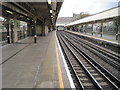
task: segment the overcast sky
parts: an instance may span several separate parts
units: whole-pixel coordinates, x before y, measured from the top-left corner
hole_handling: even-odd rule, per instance
[[[87,12],[91,14],[94,14],[108,9],[112,8],[116,6],[118,6],[118,4],[119,0],[64,0],[62,7],[59,14],[59,17],[72,17],[73,13],[79,14],[81,12]]]

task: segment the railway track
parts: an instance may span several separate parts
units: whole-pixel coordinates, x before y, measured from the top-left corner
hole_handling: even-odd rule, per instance
[[[66,32],[63,32],[68,38],[72,40],[76,43],[80,44],[83,48],[85,48],[100,58],[102,59],[100,60],[103,60],[107,63],[111,65],[113,67],[120,71],[120,58],[119,60],[120,57],[118,53],[116,53],[104,48],[94,44],[86,40],[80,38],[74,35],[72,35],[68,33],[66,35]]]
[[[88,41],[83,39],[71,34],[66,32],[67,34],[68,35],[69,35],[75,38],[85,44],[89,46],[90,47],[91,47],[100,52],[106,55],[111,58],[120,63],[120,59],[119,61],[120,55],[119,54],[104,48],[92,43]]]
[[[86,54],[82,52],[81,53],[80,48],[79,48],[74,44],[67,39],[67,37],[58,32],[57,31],[57,35],[63,51],[67,59],[68,60],[73,72],[74,72],[75,76],[76,76],[77,80],[76,88],[80,88],[84,90],[97,90],[95,89],[104,90],[119,90],[120,87],[118,87],[119,85],[119,80],[117,80],[114,76],[110,75],[109,76],[107,72],[108,77],[104,72],[106,72],[101,66],[97,64],[96,66],[94,63],[95,63],[95,59],[93,64],[93,59],[90,56],[89,58],[85,55]]]
[[[86,40],[93,43],[94,44],[95,44],[106,49],[107,50],[111,51],[113,53],[114,52],[118,54],[119,53],[120,55],[120,48],[119,50],[120,45],[118,40],[118,44],[114,44],[103,40],[95,39],[97,38],[88,37],[81,35],[70,32],[66,31],[65,32],[78,37],[84,40]]]

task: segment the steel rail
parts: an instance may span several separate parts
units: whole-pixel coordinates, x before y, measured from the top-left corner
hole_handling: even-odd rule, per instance
[[[82,83],[79,78],[79,77],[74,68],[71,61],[70,60],[69,56],[65,53],[68,53],[63,49],[62,44],[63,44],[61,40],[59,35],[57,35],[58,37],[59,42],[61,46],[63,52],[70,65],[72,70],[76,77],[78,84],[79,84],[77,88],[80,88],[81,90],[85,90],[85,89]]]
[[[120,58],[120,54],[119,56],[118,51],[117,53],[112,51],[111,53],[111,50],[109,50],[103,47],[97,46],[98,48],[103,49],[107,52],[110,53],[115,56],[119,58]],[[79,37],[77,38],[80,38],[80,35],[79,35],[65,31],[68,35],[69,34]],[[82,37],[81,39],[83,40]]]
[[[84,43],[81,43],[82,41],[80,40],[80,42],[79,41],[69,36],[68,37],[74,41],[74,42],[78,43],[83,46],[83,47],[91,51],[93,53],[99,57],[102,58],[102,60],[103,60],[112,66],[115,67],[116,69],[120,70],[120,64],[117,63],[117,62],[113,61],[113,59],[109,58],[108,56],[106,56],[98,51],[94,50],[92,47],[88,47],[88,45],[85,45]],[[67,35],[66,35],[67,36]],[[94,48],[95,48],[95,47]]]
[[[109,51],[103,48],[92,43],[88,41],[82,39],[74,35],[69,34],[71,37],[72,40],[72,37],[77,39],[79,41],[89,46],[102,53],[106,55],[120,63],[120,59],[119,61],[120,56],[117,54],[116,56],[116,54]],[[68,33],[67,34],[68,36]]]
[[[89,58],[90,61],[92,61],[95,65],[98,66],[100,69],[103,69],[101,70],[104,74],[106,74],[106,76],[108,75],[109,79],[107,78],[106,79],[108,79],[110,82],[117,89],[119,90],[119,87],[118,86],[120,86],[120,81],[108,71],[103,67],[99,64],[92,58],[83,51],[80,50],[80,48],[78,48],[79,47],[74,45],[74,47],[76,47],[78,52],[81,51],[84,55],[87,56],[87,58]],[[114,82],[113,84],[112,81]],[[110,81],[109,79],[111,79]],[[69,41],[71,43],[71,42]],[[111,81],[111,80],[113,80]],[[114,84],[114,83],[116,83]],[[117,84],[115,85],[115,84]],[[79,50],[79,51],[78,51]],[[117,85],[117,86],[116,86]]]
[[[76,59],[85,71],[87,75],[88,75],[90,79],[93,83],[97,89],[102,90],[104,89],[101,87],[101,86],[95,79],[84,65],[79,59],[70,47],[67,42],[66,43],[63,37],[61,37],[61,38],[70,51],[71,53],[72,51],[72,53],[75,57]]]

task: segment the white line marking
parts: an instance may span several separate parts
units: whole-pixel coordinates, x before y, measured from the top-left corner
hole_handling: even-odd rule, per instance
[[[37,66],[37,70],[34,80],[35,81],[33,87],[34,89],[36,87],[39,80],[39,77],[38,77],[40,69],[40,66]]]
[[[60,55],[61,54],[64,65],[65,69],[67,73],[68,78],[70,83],[71,88],[75,88],[75,86],[73,82],[73,80],[71,76],[70,72],[68,68],[68,66],[63,55],[62,50],[58,41],[57,35],[56,37],[57,43],[60,51]]]

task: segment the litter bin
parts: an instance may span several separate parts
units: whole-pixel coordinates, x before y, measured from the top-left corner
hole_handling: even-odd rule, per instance
[[[34,43],[37,43],[37,35],[34,35]]]

